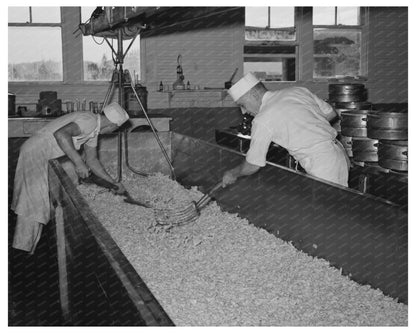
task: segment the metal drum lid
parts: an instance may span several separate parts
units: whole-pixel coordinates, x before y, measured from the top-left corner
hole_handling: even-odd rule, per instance
[[[363,92],[364,93],[344,94],[329,94],[329,100],[333,102],[362,102],[367,100],[367,94]]]
[[[365,90],[365,86],[364,84],[354,83],[338,83],[334,84],[330,84],[328,85],[329,93],[343,94],[347,94],[351,92],[361,91]]]
[[[353,110],[371,110],[372,108],[372,103],[365,101],[361,102],[333,102],[332,104],[335,108]]]
[[[362,102],[367,100],[367,90],[363,84],[330,84],[328,88],[329,88],[329,100],[335,102]]]

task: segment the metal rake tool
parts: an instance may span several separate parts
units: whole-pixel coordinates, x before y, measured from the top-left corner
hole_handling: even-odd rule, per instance
[[[217,190],[222,187],[222,181],[214,186],[211,190],[200,199],[197,202],[193,201],[189,206],[184,209],[180,210],[172,209],[163,209],[154,208],[154,212],[156,220],[158,224],[165,225],[184,225],[195,221],[200,215],[201,210],[208,204],[211,199],[211,195]]]

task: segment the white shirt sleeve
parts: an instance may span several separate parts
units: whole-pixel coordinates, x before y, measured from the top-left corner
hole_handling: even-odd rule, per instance
[[[337,114],[334,110],[332,106],[317,96],[315,94],[311,93],[314,100],[317,104],[324,117],[329,121],[330,121],[337,116]]]
[[[272,141],[272,132],[265,126],[259,123],[254,120],[252,125],[251,134],[251,138],[250,147],[248,151],[246,156],[246,160],[248,163],[262,167],[266,165],[266,156],[270,145]]]

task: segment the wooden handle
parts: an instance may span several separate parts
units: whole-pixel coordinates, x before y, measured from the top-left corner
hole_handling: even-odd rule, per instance
[[[218,183],[206,194],[195,204],[199,207],[205,203],[205,201],[208,202],[210,200],[210,196],[217,190],[222,187],[222,181]],[[208,198],[209,200],[207,200]]]
[[[141,206],[146,208],[150,208],[150,206],[144,203],[138,201],[134,199],[129,195],[127,195],[124,200],[127,203],[136,205]]]
[[[91,173],[89,177],[86,178],[97,185],[110,189],[114,190],[118,190],[118,186],[98,176],[93,173]]]
[[[222,187],[222,181],[218,183],[206,194],[209,196],[217,190]]]

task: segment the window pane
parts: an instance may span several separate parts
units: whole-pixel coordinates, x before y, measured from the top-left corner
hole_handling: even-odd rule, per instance
[[[338,24],[347,25],[358,25],[360,24],[359,19],[359,7],[337,7],[337,16],[338,14],[337,22]]]
[[[250,41],[291,41],[296,40],[294,18],[294,7],[270,7],[270,27],[268,27],[268,7],[247,7],[246,9],[245,40]]]
[[[62,81],[62,52],[61,27],[8,27],[8,75],[9,81]]]
[[[8,22],[11,23],[25,23],[30,22],[29,9],[29,7],[8,7]]]
[[[266,27],[268,24],[268,8],[266,7],[246,7],[245,10],[245,26],[262,27]]]
[[[253,72],[262,80],[267,81],[296,81],[296,46],[292,45],[263,45],[256,43],[251,43],[244,46],[244,73]]]
[[[295,26],[294,22],[294,7],[271,7],[270,10],[270,19],[271,17],[270,27],[275,28],[292,28]]]
[[[31,7],[32,9],[32,23],[61,23],[60,7]]]
[[[81,20],[84,24],[89,18],[90,20],[91,15],[96,8],[91,6],[89,7],[81,7]]]
[[[320,29],[316,28],[314,31],[314,78],[340,77],[349,76],[356,76],[361,75],[360,64],[361,42],[361,30],[357,29],[347,29],[343,30],[337,29]]]
[[[295,81],[296,69],[296,58],[294,57],[286,58],[271,56],[269,57],[263,57],[259,58],[253,57],[244,57],[244,74],[251,72],[255,74],[260,80],[265,81]]]
[[[112,51],[108,44],[101,37],[84,36],[83,41],[84,77],[84,80],[91,81],[107,81],[111,80],[113,69],[114,71],[114,63],[112,59]],[[124,58],[123,69],[125,70],[129,70],[130,74],[133,80],[135,74],[137,79],[140,79],[140,39],[138,36]],[[125,53],[132,40],[125,40],[123,43],[123,51]],[[114,41],[113,47],[117,52],[117,41],[109,38],[109,42]]]
[[[335,7],[313,7],[313,25],[334,25],[335,23]]]
[[[296,81],[296,46],[283,42],[296,40],[295,21],[295,7],[246,7],[245,41],[244,50],[244,73],[253,72],[263,81]]]

